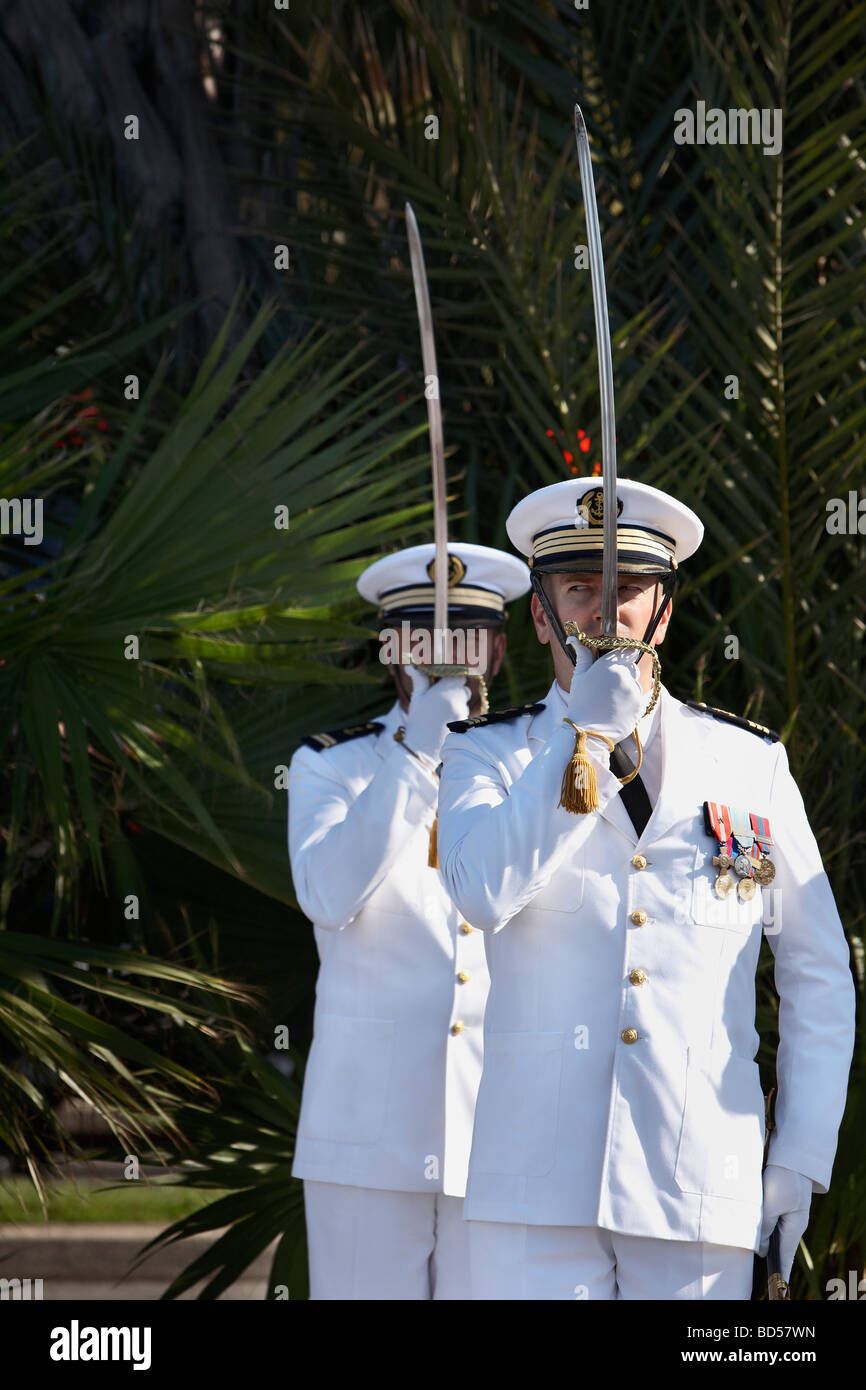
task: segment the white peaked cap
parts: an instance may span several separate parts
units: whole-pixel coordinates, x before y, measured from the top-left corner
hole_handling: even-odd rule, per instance
[[[505,621],[505,604],[526,593],[530,586],[530,574],[526,564],[513,555],[497,549],[475,544],[449,541],[447,546],[449,559],[448,623],[495,625]],[[378,607],[380,619],[406,618],[421,626],[432,625],[434,614],[435,544],[425,543],[396,552],[374,562],[358,577],[357,588],[362,597]]]
[[[604,488],[600,478],[591,476],[566,480],[534,491],[517,504],[508,517],[505,528],[511,541],[529,560],[530,567],[539,571],[601,571],[603,543]],[[618,509],[617,526],[617,568],[628,573],[666,573],[696,552],[703,538],[704,526],[694,511],[660,489],[635,481],[618,478],[616,488]]]

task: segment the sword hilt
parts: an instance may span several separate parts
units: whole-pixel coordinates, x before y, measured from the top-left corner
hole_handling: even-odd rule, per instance
[[[480,702],[479,714],[483,716],[489,712],[489,703],[488,692],[485,679],[479,672],[477,668],[464,665],[453,665],[444,663],[428,664],[420,664],[410,660],[404,663],[412,666],[428,677],[431,685],[440,679],[462,676],[466,679],[477,681],[479,686]]]
[[[633,649],[651,657],[653,674],[653,692],[649,704],[641,717],[648,715],[655,707],[660,696],[661,682],[661,665],[655,648],[640,639],[612,636],[591,637],[586,635],[575,621],[569,621],[564,624],[566,634],[575,636],[580,644],[598,653],[614,650]]]

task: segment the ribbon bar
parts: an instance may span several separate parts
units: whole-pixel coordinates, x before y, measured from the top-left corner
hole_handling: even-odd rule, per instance
[[[755,836],[753,830],[751,815],[745,808],[733,807],[730,810],[730,818],[733,835],[737,843],[741,853],[748,855],[754,842]]]
[[[704,806],[705,822],[708,833],[712,834],[719,844],[721,852],[730,853],[732,834],[731,813],[728,807],[720,803],[705,801]]]
[[[766,855],[769,855],[773,843],[771,834],[770,825],[768,818],[760,816],[753,812],[750,816],[751,825],[756,837],[760,844],[761,851]]]

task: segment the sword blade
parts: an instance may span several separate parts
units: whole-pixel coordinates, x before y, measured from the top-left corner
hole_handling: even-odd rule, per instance
[[[602,473],[604,505],[601,633],[605,636],[616,635],[618,577],[617,572],[616,436],[612,355],[601,237],[588,135],[580,107],[575,104],[575,130],[579,167],[584,200],[591,275],[599,373],[602,441]]]
[[[441,404],[430,298],[422,246],[417,221],[411,205],[407,202],[405,206],[406,223],[421,340],[432,464],[435,556],[434,601],[434,649],[436,662],[441,662],[441,634],[447,626],[448,573],[446,484]]]

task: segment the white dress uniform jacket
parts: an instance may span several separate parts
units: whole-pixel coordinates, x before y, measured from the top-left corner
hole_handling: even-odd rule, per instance
[[[437,780],[392,737],[406,717],[397,702],[381,720],[385,729],[317,751],[303,745],[292,758],[289,774],[289,848],[297,901],[313,923],[320,960],[312,1045],[305,1074],[293,1176],[371,1188],[464,1196],[474,1107],[481,1071],[484,1009],[489,982],[482,935],[465,922],[446,894],[439,870],[428,867],[429,832],[436,809]]]
[[[472,922],[486,932],[491,983],[485,1022],[485,1051],[464,1213],[471,1220],[599,1227],[627,1234],[758,1248],[761,1218],[764,1105],[756,1057],[755,980],[764,912],[780,1001],[777,1104],[768,1160],[809,1176],[817,1193],[828,1189],[853,1047],[854,995],[847,942],[783,745],[691,710],[663,689],[658,709],[662,789],[639,841],[608,768],[599,769],[600,810],[578,816],[558,807],[562,773],[574,747],[574,732],[563,724],[564,695],[555,682],[540,713],[450,734],[443,746],[438,828],[440,865],[452,897]],[[719,847],[705,831],[702,807],[707,798],[769,817],[777,877],[750,902],[715,897],[711,859]]]

